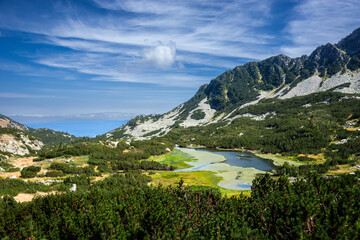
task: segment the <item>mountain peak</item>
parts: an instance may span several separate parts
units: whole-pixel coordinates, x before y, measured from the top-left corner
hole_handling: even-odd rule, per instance
[[[327,67],[331,64],[333,64],[337,62],[341,64],[342,65],[346,62],[347,62],[348,58],[346,54],[334,45],[329,43],[325,45],[320,46],[314,51],[313,51],[309,58],[309,60],[316,62],[320,67],[322,66]]]
[[[336,46],[347,53],[348,55],[352,56],[357,54],[360,53],[360,27],[356,29],[351,33],[351,34],[341,40]]]

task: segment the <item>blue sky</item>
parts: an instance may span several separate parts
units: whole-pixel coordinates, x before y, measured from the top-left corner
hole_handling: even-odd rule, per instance
[[[208,1],[186,0],[180,1],[86,0],[0,0],[0,113],[22,119],[26,122],[43,122],[47,119],[85,118],[118,119],[127,119],[138,114],[164,113],[192,97],[200,86],[225,71],[250,61],[258,61],[270,56],[282,53],[293,57],[309,54],[317,46],[329,42],[334,44],[360,26],[360,5],[358,0],[337,1],[331,0],[302,0],[284,1],[280,0]]]

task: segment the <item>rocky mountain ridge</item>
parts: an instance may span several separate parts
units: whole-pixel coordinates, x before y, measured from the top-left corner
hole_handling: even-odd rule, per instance
[[[70,134],[45,128],[35,129],[30,128],[25,125],[19,123],[4,115],[0,115],[0,158],[7,158],[13,155],[21,155],[21,156],[36,152],[46,145],[51,145],[63,143],[64,144],[69,144],[78,141],[76,137]]]
[[[13,120],[5,116],[0,114],[0,128],[14,128],[20,130],[29,130],[29,128],[28,127]]]
[[[37,152],[45,145],[41,140],[26,132],[22,130],[19,130],[15,128],[0,128],[0,159],[8,158],[15,155],[19,155],[22,156]]]
[[[173,129],[179,127],[202,126],[221,121],[232,120],[242,115],[232,116],[236,111],[247,106],[268,98],[277,98],[282,99],[295,97],[323,91],[333,91],[345,93],[360,93],[360,27],[335,45],[329,43],[318,47],[308,56],[304,55],[297,58],[291,58],[282,54],[257,62],[250,62],[225,72],[201,87],[191,99],[165,114],[152,116],[139,116],[131,120],[124,126],[107,133],[102,137],[109,138],[128,138],[140,140],[163,136]]]

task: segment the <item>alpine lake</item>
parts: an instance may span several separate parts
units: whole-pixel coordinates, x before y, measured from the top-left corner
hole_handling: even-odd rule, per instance
[[[159,183],[164,185],[177,184],[179,179],[183,178],[184,182],[190,185],[202,185],[216,187],[220,188],[225,193],[235,191],[243,191],[250,190],[254,178],[259,174],[263,174],[276,168],[272,160],[261,158],[249,152],[235,151],[220,151],[205,149],[181,148],[176,148],[170,153],[158,157],[152,160],[154,160],[174,166],[175,170],[171,172],[157,172],[152,177],[156,183]]]

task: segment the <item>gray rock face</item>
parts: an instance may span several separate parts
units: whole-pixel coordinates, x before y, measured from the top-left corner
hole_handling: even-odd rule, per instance
[[[350,35],[340,41],[336,46],[344,51],[351,56],[356,54],[360,53],[360,28],[355,29]]]
[[[318,65],[318,67],[327,67],[332,64],[337,63],[343,65],[348,61],[349,57],[342,51],[335,46],[329,43],[327,44],[319,47],[310,55],[309,60],[312,61],[316,62]]]

